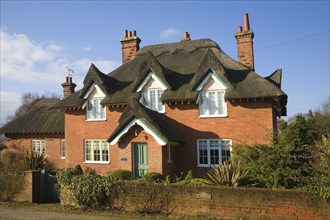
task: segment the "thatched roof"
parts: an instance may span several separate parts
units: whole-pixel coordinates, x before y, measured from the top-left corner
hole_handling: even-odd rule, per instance
[[[44,98],[34,104],[30,111],[21,117],[17,118],[5,125],[0,129],[0,134],[64,134],[64,113],[57,109],[52,108],[60,99],[48,98]]]
[[[59,102],[55,107],[69,107],[82,105],[84,101],[82,98],[83,94],[88,90],[92,83],[99,85],[101,89],[105,91],[106,96],[103,100],[102,104],[106,105],[127,104],[132,96],[139,98],[141,95],[135,91],[151,70],[167,85],[168,89],[164,91],[161,99],[163,102],[188,101],[197,101],[198,92],[195,90],[198,85],[208,74],[210,70],[214,71],[221,80],[226,84],[228,88],[225,95],[225,99],[272,98],[276,102],[278,107],[283,109],[282,115],[286,114],[287,95],[280,89],[281,81],[281,70],[275,71],[271,76],[264,78],[259,75],[247,67],[226,55],[221,49],[216,42],[209,39],[202,39],[166,44],[153,45],[144,47],[136,54],[135,58],[119,67],[107,75],[100,72],[93,64],[88,72],[84,82],[84,88],[78,92],[79,95],[74,94]]]

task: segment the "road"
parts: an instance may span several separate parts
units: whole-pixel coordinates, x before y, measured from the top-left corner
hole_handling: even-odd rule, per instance
[[[21,207],[12,207],[1,204],[0,205],[0,219],[3,220],[124,220],[124,218],[117,218],[102,216],[95,216],[87,214],[73,214],[57,212],[48,210],[42,207],[33,206]]]

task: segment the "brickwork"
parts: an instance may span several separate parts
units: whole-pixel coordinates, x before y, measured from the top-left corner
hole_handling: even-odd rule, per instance
[[[124,209],[127,211],[136,211],[136,207],[141,207],[152,198],[158,195],[170,195],[169,204],[162,206],[162,212],[168,212],[174,215],[205,216],[209,218],[216,217],[223,219],[285,219],[289,220],[298,219],[304,220],[319,219],[321,220],[330,219],[330,203],[313,197],[313,195],[303,191],[247,188],[214,187],[210,186],[174,185],[164,185],[160,184],[152,186],[145,183],[137,182],[128,182],[124,184],[127,189],[124,196],[114,203],[122,205],[124,199]]]
[[[5,138],[4,146],[8,148],[16,148],[25,151],[30,152],[32,148],[32,140],[45,140],[45,155],[46,155],[48,159],[50,159],[52,163],[54,163],[55,167],[59,169],[65,168],[65,160],[61,159],[60,156],[60,152],[61,140],[65,139],[64,138],[64,135],[54,135],[48,134],[50,135],[6,135],[6,140]]]
[[[65,167],[73,167],[79,163],[83,168],[89,167],[96,170],[99,174],[106,174],[112,170],[123,169],[133,171],[133,154],[132,143],[147,143],[148,147],[148,158],[149,172],[158,172],[164,174],[173,174],[193,170],[195,176],[203,173],[205,169],[201,168],[197,168],[197,139],[208,138],[217,138],[232,139],[233,145],[244,143],[248,144],[257,143],[269,143],[272,137],[273,125],[277,123],[272,106],[273,104],[271,99],[257,100],[243,100],[227,101],[228,117],[220,118],[199,118],[199,113],[198,104],[193,103],[173,104],[170,105],[166,104],[166,111],[165,115],[170,123],[172,128],[186,142],[177,146],[171,146],[171,162],[168,162],[168,150],[169,146],[160,146],[151,135],[147,133],[139,126],[133,126],[121,139],[118,144],[109,147],[110,151],[110,160],[109,164],[84,163],[84,143],[86,139],[107,139],[117,126],[124,107],[107,108],[106,113],[107,119],[104,121],[86,121],[85,110],[66,112],[65,117],[66,124],[65,128],[67,155],[65,161]],[[137,136],[134,135],[136,130]]]
[[[26,201],[34,203],[36,203],[40,202],[40,171],[29,171],[25,172],[25,179],[24,184],[21,191],[15,198],[16,201]]]

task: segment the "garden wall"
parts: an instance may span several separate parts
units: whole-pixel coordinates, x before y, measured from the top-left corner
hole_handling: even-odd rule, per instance
[[[207,186],[181,185],[172,185],[153,184],[142,182],[125,182],[125,190],[115,202],[115,205],[122,208],[127,211],[142,212],[157,212],[178,215],[195,215],[213,217],[217,217],[223,219],[330,219],[330,203],[320,199],[316,198],[311,194],[303,191],[285,190],[258,189],[254,188],[235,188]]]

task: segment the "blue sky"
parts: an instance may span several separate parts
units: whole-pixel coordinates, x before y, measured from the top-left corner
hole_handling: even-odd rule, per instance
[[[243,26],[243,13],[249,13],[250,27],[254,31],[255,67],[257,73],[265,78],[278,68],[283,68],[282,89],[289,95],[288,108],[288,116],[306,112],[311,109],[315,109],[330,95],[329,46],[329,1],[154,1],[8,1],[0,0],[1,4],[1,101],[1,124],[5,123],[7,115],[12,114],[19,105],[21,92],[54,92],[62,96],[61,84],[67,74],[66,66],[75,70],[74,81],[78,84],[77,89],[82,88],[82,81],[92,61],[103,73],[108,73],[121,64],[121,39],[125,29],[137,31],[137,35],[142,39],[140,46],[180,41],[185,30],[189,32],[192,39],[211,38],[231,57],[237,58],[236,40],[234,36],[238,26]]]

